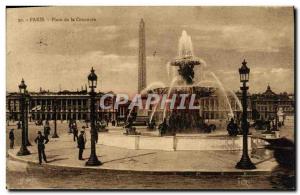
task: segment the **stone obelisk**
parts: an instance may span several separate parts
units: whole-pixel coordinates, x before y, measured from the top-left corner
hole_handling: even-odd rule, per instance
[[[140,93],[146,86],[146,56],[145,39],[145,24],[143,19],[141,19],[139,26],[139,50],[138,67],[138,93]]]

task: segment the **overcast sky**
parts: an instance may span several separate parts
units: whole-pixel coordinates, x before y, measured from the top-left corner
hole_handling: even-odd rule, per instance
[[[37,91],[41,88],[58,91],[60,85],[62,89],[74,90],[79,89],[87,83],[87,75],[93,65],[99,78],[97,90],[118,92],[137,93],[137,79],[138,29],[140,18],[144,19],[146,26],[147,77],[147,83],[160,81],[168,85],[169,81],[165,67],[168,62],[176,57],[179,37],[184,29],[192,38],[195,54],[207,63],[206,71],[212,71],[217,75],[226,88],[235,90],[239,89],[239,80],[238,69],[245,57],[251,70],[250,92],[264,92],[269,82],[274,92],[292,92],[294,88],[294,41],[293,8],[249,7],[53,7],[49,8],[39,8],[7,9],[7,91],[16,91],[22,77],[24,77],[30,91]],[[52,22],[52,17],[61,18],[95,18],[97,21],[83,22]],[[50,21],[36,22],[25,21],[31,17],[44,17]],[[24,22],[17,21],[24,18]],[[156,56],[152,55],[156,50]]]

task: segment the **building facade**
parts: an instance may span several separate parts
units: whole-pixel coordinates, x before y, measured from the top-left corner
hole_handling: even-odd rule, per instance
[[[64,91],[62,92],[56,92],[58,93],[48,92],[30,93],[27,99],[29,112],[28,114],[29,120],[54,120],[56,116],[56,120],[89,120],[90,112],[90,98],[87,92],[74,92]],[[115,96],[105,98],[104,105],[112,107],[109,109],[102,109],[100,106],[100,99],[104,93],[98,93],[96,97],[96,112],[98,120],[105,120],[109,121],[116,120],[120,120],[124,119],[127,113],[127,105],[120,105],[118,109],[114,109],[115,100]],[[20,120],[20,106],[19,102],[20,96],[18,93],[8,93],[6,103],[7,120]]]
[[[266,90],[264,93],[256,94],[251,95],[252,107],[251,109],[255,111],[258,115],[257,118],[265,119],[274,118],[279,109],[283,109],[282,110],[285,116],[290,116],[294,115],[295,106],[294,99],[294,95],[286,93],[287,92],[277,94],[272,91],[270,86],[268,85]]]
[[[67,91],[57,92],[58,93],[50,92],[29,93],[31,94],[27,100],[29,113],[28,114],[29,120],[53,120],[56,115],[56,120],[89,120],[90,112],[90,99],[88,93],[85,91],[73,92]],[[291,94],[283,93],[277,94],[272,91],[270,86],[268,86],[266,92],[259,94],[248,94],[248,106],[247,110],[249,119],[263,119],[274,118],[278,110],[282,109],[284,115],[294,115],[294,96]],[[205,119],[228,119],[231,117],[240,118],[242,112],[242,108],[240,102],[242,95],[239,91],[235,93],[228,93],[226,96],[215,93],[208,96],[202,97],[198,100],[198,105],[200,106],[199,113],[200,116]],[[117,109],[114,108],[116,103],[116,95],[110,92],[111,96],[106,96],[104,103],[105,106],[109,106],[112,108],[106,109],[102,109],[100,100],[104,93],[97,93],[96,100],[96,107],[97,119],[100,120],[113,121],[111,120],[125,121],[130,110],[128,108],[131,102],[130,100],[125,104],[120,104]],[[6,104],[7,120],[19,120],[20,118],[19,101],[20,97],[18,93],[8,93],[6,97],[7,99]],[[151,106],[149,111],[148,109],[143,116],[150,118],[152,114],[153,116],[158,121],[163,118],[163,109],[157,109],[153,115],[153,112],[156,106]],[[133,112],[140,112],[136,109],[133,109]],[[147,95],[143,98],[145,102]]]

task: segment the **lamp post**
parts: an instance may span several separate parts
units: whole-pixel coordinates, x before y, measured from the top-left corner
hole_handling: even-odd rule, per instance
[[[25,90],[25,106],[24,111],[25,115],[24,116],[25,120],[26,138],[25,137],[26,142],[26,146],[32,146],[30,142],[29,141],[29,136],[28,131],[29,133],[28,124],[28,119],[29,111],[28,107],[29,109],[30,96],[27,90]]]
[[[278,131],[278,99],[276,96],[275,103],[275,126],[273,130],[276,131]]]
[[[241,169],[254,169],[256,168],[254,164],[251,161],[248,154],[248,136],[249,126],[247,120],[247,90],[250,88],[247,86],[246,85],[249,80],[249,76],[250,70],[247,66],[247,61],[246,63],[245,58],[240,69],[239,67],[240,81],[242,84],[242,86],[240,88],[242,92],[242,104],[243,108],[242,115],[242,121],[243,141],[243,145],[242,156],[240,160],[236,165],[236,168]]]
[[[54,132],[52,138],[59,138],[59,137],[57,133],[57,99],[55,98],[53,102],[54,106],[53,104],[54,118]]]
[[[20,86],[19,84],[20,96],[20,108],[21,116],[22,134],[22,140],[21,147],[17,154],[19,156],[29,155],[30,153],[31,152],[27,149],[26,142],[26,134],[25,117],[25,92],[27,87],[23,79],[22,80]],[[28,120],[27,118],[26,120]]]
[[[96,97],[95,89],[97,85],[97,76],[95,73],[94,69],[92,67],[91,72],[88,76],[88,80],[89,88],[91,89],[90,94],[90,120],[91,132],[90,130],[91,136],[91,151],[89,159],[86,163],[86,166],[98,166],[102,164],[98,159],[96,153],[96,148],[95,146],[96,142],[96,138],[97,134],[95,126],[95,95]]]

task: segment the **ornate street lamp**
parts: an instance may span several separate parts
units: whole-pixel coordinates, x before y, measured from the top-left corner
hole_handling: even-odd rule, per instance
[[[90,94],[90,101],[91,99],[90,106],[90,112],[91,134],[91,151],[89,159],[86,163],[86,166],[97,166],[102,164],[98,159],[96,153],[96,146],[95,148],[96,141],[97,131],[95,127],[95,120],[96,122],[95,115],[95,98],[96,94],[95,89],[97,85],[97,76],[95,73],[94,69],[92,67],[91,72],[88,76],[88,80],[89,88],[91,89]]]
[[[278,97],[276,97],[275,102],[275,128],[274,126],[273,131],[278,131]]]
[[[26,142],[26,137],[25,114],[25,94],[27,86],[26,85],[23,79],[22,80],[20,86],[19,84],[20,96],[20,108],[21,116],[22,134],[22,140],[21,147],[18,153],[17,154],[18,156],[29,155],[30,153],[31,152],[27,149]],[[27,118],[26,120],[28,120]]]
[[[240,88],[242,92],[242,104],[243,108],[242,115],[242,121],[243,141],[243,147],[242,156],[240,160],[236,165],[236,168],[241,169],[254,169],[256,168],[254,164],[251,161],[248,154],[248,137],[249,125],[247,119],[247,90],[250,88],[247,86],[246,85],[249,80],[249,76],[250,70],[247,66],[247,61],[246,63],[245,58],[240,69],[239,67],[240,81],[242,84],[242,86]]]
[[[58,134],[57,133],[57,100],[56,97],[53,101],[53,105],[54,103],[53,107],[53,111],[54,113],[53,112],[54,116],[54,132],[52,138],[59,138]]]
[[[30,142],[29,141],[29,134],[28,121],[29,115],[28,117],[29,111],[30,96],[27,90],[25,90],[25,103],[24,114],[25,112],[24,118],[26,119],[25,122],[26,136],[25,141],[26,139],[26,146],[32,146]]]

